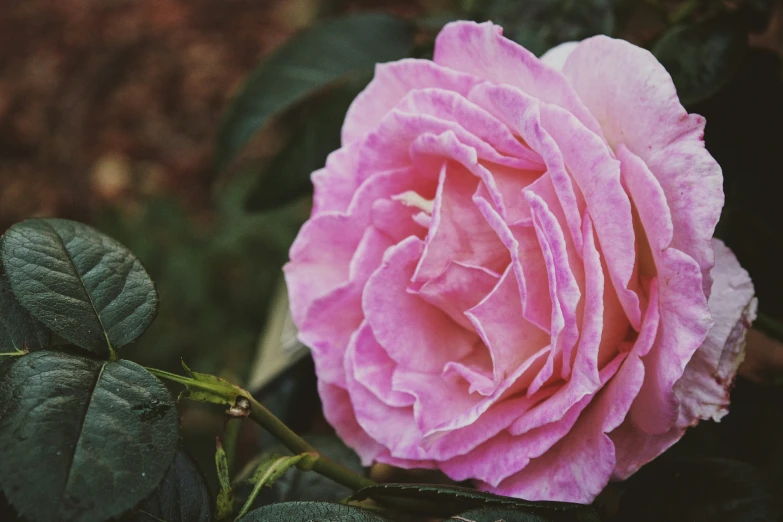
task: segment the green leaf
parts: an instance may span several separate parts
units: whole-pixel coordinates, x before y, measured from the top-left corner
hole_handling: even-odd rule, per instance
[[[239,522],[388,522],[389,519],[380,516],[368,510],[336,503],[320,502],[289,502],[269,505],[253,511],[241,518]]]
[[[303,460],[307,458],[313,458],[313,455],[305,453],[293,456],[280,456],[269,459],[261,463],[256,470],[250,480],[254,487],[250,495],[240,511],[237,518],[240,518],[248,512],[262,487],[271,485],[291,468],[296,466]]]
[[[464,487],[426,484],[402,484],[388,483],[361,489],[351,496],[351,500],[360,501],[371,498],[381,502],[402,498],[421,501],[421,511],[439,516],[448,516],[465,511],[485,507],[505,507],[518,509],[547,517],[554,521],[599,521],[597,515],[591,507],[573,503],[545,501],[529,501],[487,493]]]
[[[369,70],[377,63],[396,60],[409,56],[412,51],[414,31],[411,23],[383,14],[370,14],[364,13],[323,22],[305,30],[284,44],[254,71],[234,101],[219,132],[217,140],[215,162],[218,170],[224,169],[257,131],[264,127],[271,117],[316,91],[348,74]]]
[[[655,462],[643,468],[627,482],[627,488],[620,499],[617,519],[621,521],[648,522],[683,522],[697,520],[701,522],[738,522],[742,521],[773,522],[780,520],[783,515],[779,501],[778,486],[752,465],[734,460],[719,458],[695,459],[681,459],[674,462],[667,462],[663,460]]]
[[[10,228],[0,240],[0,258],[14,294],[22,306],[51,330],[69,341],[103,358],[114,357],[114,350],[133,341],[141,335],[153,320],[157,310],[158,300],[153,283],[137,258],[118,242],[83,224],[61,219],[30,219],[17,224]]]
[[[541,55],[549,49],[563,42],[576,41],[598,34],[612,34],[615,26],[614,6],[611,0],[527,0],[523,2],[516,0],[491,0],[485,4],[485,17],[502,26],[505,35],[537,55]]]
[[[161,383],[137,364],[127,361],[108,362],[57,351],[38,351],[0,364],[0,488],[21,516],[33,522],[98,522],[121,514],[134,506],[156,487],[174,457],[178,435],[178,419],[174,401]]]
[[[340,133],[347,110],[354,99],[364,88],[370,79],[363,76],[334,86],[321,96],[307,102],[307,106],[300,111],[298,123],[289,141],[264,169],[248,196],[246,208],[252,211],[259,211],[283,205],[312,190],[310,179],[311,173],[323,167],[329,154],[340,147],[341,143]]]
[[[255,505],[265,505],[277,502],[304,501],[329,502],[343,500],[354,492],[351,489],[317,473],[294,469],[282,476],[269,488],[264,488],[258,496]],[[330,435],[309,436],[303,438],[320,452],[319,453],[341,464],[352,471],[361,474],[365,473],[358,456],[337,437]],[[284,446],[280,445],[270,448],[270,453],[277,455],[291,455]],[[244,491],[241,485],[237,488],[237,494],[247,498],[251,493]]]
[[[709,98],[730,81],[740,66],[748,46],[747,30],[735,20],[726,15],[720,15],[691,25],[679,26],[673,28],[663,35],[653,48],[654,55],[664,66],[672,77],[682,104],[687,106]]]
[[[217,520],[224,520],[229,518],[233,515],[235,495],[232,488],[227,457],[223,447],[219,439],[217,439],[215,457],[216,469],[220,487],[216,502],[217,508]]]
[[[192,371],[185,363],[181,361],[183,368],[188,375],[187,377],[156,369],[148,368],[149,372],[160,378],[176,382],[185,386],[185,390],[180,394],[180,398],[187,398],[195,401],[234,406],[237,398],[248,393],[243,389],[217,376]]]
[[[213,522],[213,510],[210,492],[203,474],[194,461],[183,448],[176,453],[174,461],[156,490],[139,504],[131,513],[122,518],[122,522],[157,522],[161,520],[168,522]]]
[[[45,326],[22,307],[14,296],[5,276],[0,276],[0,338],[3,337],[3,330],[8,344],[4,345],[2,339],[0,339],[0,352],[5,352],[10,348],[25,352],[46,349],[51,343],[51,333]]]
[[[528,513],[510,508],[481,508],[458,514],[460,515],[453,519],[462,522],[495,522],[499,521],[508,522],[549,522],[549,519],[536,514]]]

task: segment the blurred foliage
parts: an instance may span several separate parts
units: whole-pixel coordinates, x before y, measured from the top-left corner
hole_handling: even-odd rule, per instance
[[[210,221],[200,222],[173,199],[149,199],[131,216],[108,208],[100,218],[101,230],[116,238],[137,254],[157,284],[160,297],[159,318],[134,349],[133,358],[147,365],[165,369],[178,369],[180,358],[198,362],[197,369],[206,372],[224,372],[242,381],[248,370],[247,365],[264,322],[269,298],[279,280],[281,267],[287,259],[287,250],[309,211],[306,202],[283,207],[269,213],[249,215],[242,210],[245,189],[237,182],[218,199],[219,216]]]
[[[494,0],[489,2],[483,12],[485,17],[504,28],[504,35],[519,43],[535,54],[540,55],[549,49],[563,42],[576,41],[598,34],[613,35],[615,28],[615,14],[612,0]]]

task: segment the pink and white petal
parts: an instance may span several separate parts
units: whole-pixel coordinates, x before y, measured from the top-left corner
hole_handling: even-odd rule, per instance
[[[431,460],[403,459],[392,456],[388,449],[384,449],[376,458],[376,462],[387,464],[391,466],[404,469],[431,470],[438,469],[438,462]]]
[[[415,398],[409,394],[403,393],[392,389],[392,376],[397,366],[375,339],[368,324],[364,322],[354,334],[350,342],[353,346],[353,366],[348,368],[347,372],[351,374],[350,378],[362,385],[385,404],[391,407],[403,407],[412,406]]]
[[[529,205],[521,195],[523,190],[533,185],[537,182],[546,177],[544,170],[519,170],[500,165],[486,165],[497,188],[503,203],[502,207],[497,207],[497,210],[505,209],[505,220],[510,226],[530,224],[531,216]],[[482,183],[476,195],[490,201],[494,199],[486,185]]]
[[[493,363],[493,379],[495,386],[499,385],[509,374],[526,360],[547,346],[550,340],[548,334],[523,318],[518,282],[510,265],[490,293],[479,303],[465,313],[488,349]]]
[[[646,164],[661,184],[672,212],[674,231],[672,246],[694,258],[701,269],[704,289],[708,294],[711,287],[710,270],[714,262],[711,239],[723,205],[722,178],[721,169],[704,147],[703,136],[704,120],[701,116],[688,114],[680,103],[671,77],[650,52],[629,43],[600,35],[583,41],[570,54],[563,68],[563,72],[584,103],[602,125],[604,136],[613,148],[623,144]]]
[[[418,214],[419,210],[415,207],[405,205],[402,201],[385,199],[381,199],[374,202],[372,208],[372,221],[373,227],[382,232],[395,243],[397,243],[410,236],[415,236],[423,240],[428,230],[415,220],[414,216]]]
[[[334,427],[339,438],[355,451],[359,456],[363,466],[369,466],[375,461],[380,453],[384,452],[385,448],[372,439],[359,425],[356,419],[349,394],[344,388],[331,384],[319,379],[318,384],[318,390],[326,420]]]
[[[472,451],[444,462],[441,469],[453,480],[464,480],[472,478],[487,484],[492,487],[498,487],[502,481],[522,470],[533,459],[540,457],[568,433],[573,427],[582,412],[593,397],[587,396],[572,407],[559,419],[519,435],[514,435],[507,431],[502,432],[497,436],[490,439]],[[496,455],[503,455],[504,459],[498,459]]]
[[[641,311],[638,282],[633,276],[636,256],[633,224],[630,201],[621,184],[619,162],[612,157],[611,152],[601,138],[582,125],[575,117],[558,107],[550,105],[541,105],[541,123],[558,145],[562,154],[567,168],[576,182],[585,200],[587,211],[591,216],[599,243],[608,267],[612,282],[632,326],[638,331],[641,327]]]
[[[539,246],[535,231],[531,226],[518,226],[510,227],[487,200],[478,196],[473,196],[474,203],[510,253],[512,267],[517,280],[524,318],[546,332],[550,332],[551,313],[552,307],[547,279],[546,264]]]
[[[606,294],[605,281],[600,255],[597,251],[591,222],[588,216],[585,216],[583,231],[585,239],[585,261],[586,287],[583,326],[575,356],[572,377],[548,399],[522,415],[509,428],[509,432],[514,435],[521,435],[535,430],[550,423],[558,421],[578,403],[588,397],[594,395],[611,376],[605,372],[612,367],[608,365],[615,356],[628,328],[627,321],[624,330],[620,330],[620,336],[615,331],[614,320],[622,320],[619,303],[609,300],[604,304],[604,298]],[[611,343],[611,350],[606,349],[607,355],[600,359],[601,346],[605,343]],[[617,310],[613,315],[612,308]]]
[[[319,297],[323,296],[348,281],[350,262],[364,232],[364,227],[357,227],[354,219],[344,214],[330,212],[318,215],[304,224],[290,250],[290,261],[283,268],[289,293],[290,305],[294,322],[297,326],[301,325],[313,301]]]
[[[756,315],[757,301],[754,296],[754,287],[749,275],[740,265],[733,253],[720,240],[714,239],[715,265],[712,270],[713,288],[709,300],[710,312],[715,323],[704,342],[687,365],[681,379],[675,384],[675,393],[680,401],[680,418],[677,426],[686,427],[701,419],[710,419],[718,421],[729,412],[729,394],[737,369],[744,359],[745,337]]]
[[[435,200],[431,226],[426,241],[423,253],[413,276],[413,282],[424,283],[437,277],[445,271],[450,262],[458,262],[469,265],[483,267],[492,271],[502,271],[509,262],[509,253],[475,205],[472,198],[479,181],[459,163],[449,162],[442,168]]]
[[[541,156],[545,163],[548,176],[551,180],[564,213],[577,252],[582,250],[581,226],[584,204],[565,166],[564,159],[558,145],[541,124],[540,101],[510,86],[495,86],[488,83],[483,83],[474,88],[469,95],[469,99],[483,108],[505,123],[516,133],[536,152]]]
[[[619,372],[581,414],[571,430],[544,454],[532,460],[526,467],[495,486],[480,482],[478,487],[499,494],[532,500],[549,500],[590,503],[609,481],[615,462],[614,445],[606,433],[613,430],[620,424],[633,398],[622,395],[621,386],[613,385],[619,376]],[[608,374],[612,368],[615,372],[627,354],[621,352],[605,370]]]
[[[528,396],[535,393],[548,383],[553,374],[556,365],[567,359],[570,367],[570,354],[579,337],[579,326],[577,320],[577,308],[581,299],[581,292],[573,271],[578,269],[582,280],[584,277],[582,265],[571,265],[568,254],[564,235],[559,223],[543,200],[534,193],[527,191],[525,196],[531,207],[535,229],[546,264],[552,305],[551,332],[551,350],[545,365],[533,381],[527,391]],[[563,374],[567,370],[563,364]]]
[[[360,338],[357,334],[347,348],[345,359],[345,367],[347,388],[357,422],[371,438],[390,450],[390,455],[405,459],[425,459],[425,452],[421,446],[421,435],[414,422],[411,407],[393,407],[380,400],[378,396],[357,380],[354,373],[357,366],[356,356],[357,342]]]
[[[462,416],[488,399],[484,396],[470,393],[464,383],[449,378],[445,378],[439,373],[435,374],[408,367],[399,366],[395,371],[392,380],[392,388],[397,391],[409,394],[415,397],[415,402],[413,408],[413,417],[420,432],[425,436],[442,425]]]
[[[360,143],[355,143],[343,147],[329,154],[324,168],[317,170],[310,176],[314,186],[314,196],[312,214],[314,216],[326,212],[334,211],[345,212],[359,184],[359,179],[357,174]]]
[[[351,260],[349,267],[349,280],[357,283],[363,286],[375,270],[381,265],[386,250],[394,244],[389,236],[372,226],[366,228],[362,237]]]
[[[654,257],[658,257],[659,252],[669,247],[672,241],[674,230],[671,213],[663,190],[659,182],[640,158],[628,150],[627,146],[620,144],[616,151],[618,159],[621,163],[622,180],[639,215]]]
[[[470,396],[451,399],[448,395],[451,391],[446,389],[437,390],[437,394],[424,395],[421,391],[426,391],[418,381],[422,377],[409,372],[399,375],[395,374],[395,388],[417,395],[417,406],[421,407],[418,421],[426,444],[432,443],[450,432],[454,432],[471,425],[495,406],[499,407],[501,403],[513,395],[521,393],[540,370],[550,348],[545,347],[522,363],[497,386],[491,395],[483,397]],[[432,414],[438,410],[438,401],[461,401],[453,408],[443,408],[437,415]],[[542,390],[536,397],[523,397],[529,400],[550,395],[552,391]],[[485,425],[482,419],[480,427]],[[447,395],[442,399],[439,395]],[[418,412],[414,407],[414,413]]]
[[[428,281],[415,293],[426,301],[439,308],[447,314],[460,326],[472,330],[473,326],[464,313],[474,307],[490,293],[497,283],[499,279],[498,275],[482,267],[464,264],[457,261],[449,261],[447,267],[440,275]]]
[[[435,63],[499,84],[511,85],[534,97],[549,103],[557,104],[575,115],[589,128],[600,135],[601,130],[595,118],[590,113],[560,72],[543,63],[529,51],[510,40],[503,37],[501,28],[489,22],[479,24],[461,21],[447,24],[436,38],[434,57]]]
[[[580,42],[573,41],[571,42],[564,42],[546,51],[540,58],[543,63],[556,70],[561,71],[568,57]]]
[[[433,171],[431,161],[423,165],[413,158],[411,149],[417,138],[428,136],[437,136],[447,133],[453,135],[457,143],[471,148],[474,155],[477,159],[518,168],[528,168],[536,166],[528,160],[515,158],[501,154],[485,141],[457,123],[426,114],[404,112],[398,109],[393,109],[382,120],[378,127],[363,138],[363,144],[360,150],[357,171],[360,182],[378,172],[414,165],[422,176],[429,179],[437,176],[437,171]]]
[[[445,121],[456,123],[489,145],[499,153],[510,158],[507,164],[510,168],[542,170],[544,165],[540,157],[512,134],[508,127],[484,109],[467,100],[464,94],[437,88],[413,91],[404,97],[396,107],[397,110],[413,114],[427,114]],[[512,157],[519,161],[511,161]]]
[[[364,319],[361,307],[361,285],[349,282],[324,296],[317,298],[310,307],[298,333],[298,339],[311,350],[319,380],[345,387],[345,377],[343,367],[344,354],[353,333],[360,325]]]
[[[475,423],[450,431],[439,432],[426,438],[424,443],[427,448],[429,457],[442,462],[468,454],[486,442],[497,436],[502,432],[520,415],[539,402],[545,400],[550,396],[552,392],[546,391],[532,398],[521,396],[509,397],[495,403],[482,414],[480,423]]]
[[[625,480],[636,472],[640,468],[660,455],[681,439],[685,432],[685,428],[674,427],[662,434],[652,435],[640,431],[630,419],[626,419],[620,426],[609,434],[615,448],[617,464],[612,474],[612,480]]]
[[[493,377],[493,373],[492,360],[483,342],[479,341],[476,345],[472,354],[458,361],[454,361],[447,363],[444,367],[442,374],[444,379],[455,381],[464,380],[469,385],[468,394],[478,393],[485,396],[491,395],[495,388]]]
[[[476,184],[476,194],[487,194],[502,216],[507,216],[502,194],[490,170],[480,162],[480,154],[476,148],[461,141],[458,135],[451,131],[447,131],[440,134],[424,134],[417,137],[410,146],[410,155],[412,163],[425,171],[429,171],[437,167],[441,173],[443,165],[450,163],[444,160],[451,160],[458,171],[460,165],[464,171],[470,173],[481,181],[482,185]]]
[[[407,192],[413,192],[425,199],[430,199],[434,197],[437,186],[437,177],[429,179],[421,174],[417,168],[410,166],[404,166],[398,168],[375,172],[370,178],[364,179],[354,195],[349,207],[348,212],[363,230],[372,220],[373,208],[374,203],[379,200],[389,199]]]
[[[707,299],[702,292],[701,272],[697,263],[688,255],[672,247],[661,252],[658,273],[660,325],[657,338],[649,354],[644,358],[645,376],[644,383],[630,411],[630,416],[635,425],[649,434],[664,434],[674,426],[679,414],[679,401],[674,392],[674,385],[682,376],[685,368],[695,352],[704,341],[713,323],[707,303]]]
[[[422,241],[415,237],[410,237],[388,250],[382,264],[369,279],[363,290],[362,307],[366,318],[377,340],[393,360],[404,367],[439,374],[447,362],[460,359],[471,352],[477,336],[461,328],[455,328],[452,320],[441,310],[406,290],[424,248]]]
[[[466,96],[471,87],[480,81],[474,77],[439,65],[429,60],[415,59],[404,59],[398,61],[376,65],[374,78],[352,103],[346,115],[342,130],[342,145],[347,145],[377,127],[382,118],[390,111],[410,92],[414,90],[434,87],[455,92]]]

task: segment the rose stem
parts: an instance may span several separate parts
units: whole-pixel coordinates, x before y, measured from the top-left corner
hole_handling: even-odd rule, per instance
[[[279,440],[294,454],[309,453],[317,454],[317,458],[308,468],[356,491],[365,487],[377,485],[374,481],[348,469],[324,455],[299,436],[251,396],[245,396],[250,406],[249,418],[255,422]]]

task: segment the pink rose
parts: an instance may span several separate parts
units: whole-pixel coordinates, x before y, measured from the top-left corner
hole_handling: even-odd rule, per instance
[[[406,468],[438,468],[455,480],[474,479],[481,489],[523,498],[591,502],[610,479],[624,479],[668,448],[701,419],[720,419],[727,411],[729,389],[742,354],[745,332],[756,315],[753,285],[730,251],[712,236],[723,204],[722,173],[702,142],[704,119],[683,110],[669,75],[650,53],[623,41],[601,36],[556,47],[540,59],[502,36],[498,26],[460,22],[447,25],[437,38],[433,61],[409,59],[377,66],[374,80],[351,106],[342,129],[342,146],[313,177],[315,196],[312,218],[302,228],[285,269],[294,320],[302,342],[312,349],[326,418],[366,464],[380,462]]]

